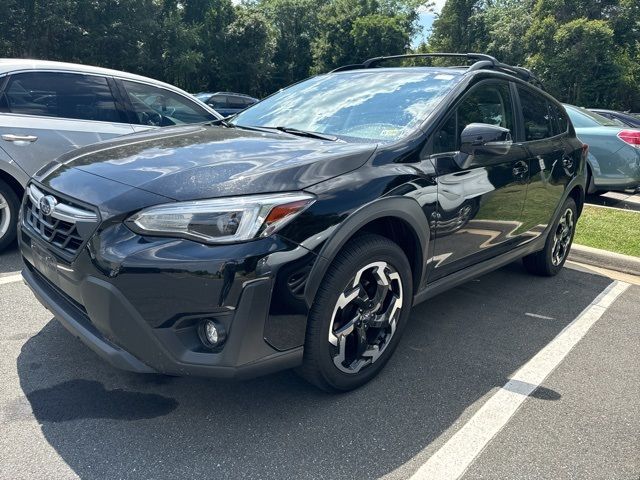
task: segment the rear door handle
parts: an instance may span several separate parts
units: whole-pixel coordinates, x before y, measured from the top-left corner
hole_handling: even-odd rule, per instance
[[[38,138],[37,136],[29,135],[28,135],[3,134],[1,138],[6,141],[11,142],[20,142],[31,143],[35,142]]]

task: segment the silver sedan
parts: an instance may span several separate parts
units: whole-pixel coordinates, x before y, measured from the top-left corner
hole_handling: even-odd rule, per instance
[[[76,64],[34,60],[12,59],[0,59],[0,252],[15,239],[19,203],[28,179],[41,168],[65,152],[114,137],[164,126],[204,122],[221,118],[213,109],[178,88],[149,78],[118,71]]]

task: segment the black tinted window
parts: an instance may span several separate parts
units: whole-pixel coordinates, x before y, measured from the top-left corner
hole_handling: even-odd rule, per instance
[[[123,81],[125,87],[133,106],[134,114],[133,122],[140,125],[163,126],[196,123],[213,120],[215,117],[199,105],[183,96],[165,89],[137,82]]]
[[[472,123],[483,123],[502,126],[513,131],[513,112],[509,86],[506,82],[481,84],[466,96],[436,135],[434,141],[434,153],[440,153],[458,151],[461,133],[466,126]]]
[[[125,120],[116,108],[114,99],[106,78],[97,76],[67,73],[47,72],[31,72],[12,75],[5,90],[4,98],[0,105],[2,110],[12,113],[109,122],[121,122]]]
[[[212,108],[217,109],[224,109],[228,108],[227,100],[227,96],[223,95],[215,95],[207,102]]]
[[[518,88],[524,121],[525,141],[532,141],[552,137],[554,133],[552,118],[550,112],[550,106],[545,98],[519,86]]]
[[[228,98],[228,102],[229,108],[236,109],[243,109],[247,106],[243,97],[229,96]]]

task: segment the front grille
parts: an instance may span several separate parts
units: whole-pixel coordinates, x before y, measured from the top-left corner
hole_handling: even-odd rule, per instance
[[[88,237],[83,237],[81,231],[86,235],[93,232],[99,223],[97,213],[83,206],[63,198],[59,194],[51,193],[40,187],[32,184],[28,187],[23,206],[23,224],[29,227],[29,231],[54,248],[58,252],[68,259],[76,256]],[[43,197],[45,201],[44,206],[42,201]],[[78,228],[82,223],[82,229]],[[47,209],[46,214],[43,207]]]

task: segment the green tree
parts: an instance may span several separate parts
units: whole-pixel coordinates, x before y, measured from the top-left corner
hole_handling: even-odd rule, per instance
[[[373,35],[367,39],[371,44],[380,46],[387,52],[402,53],[407,51],[410,39],[416,31],[417,9],[420,3],[415,1],[387,0],[383,1],[373,0],[330,0],[320,11],[318,19],[320,26],[319,34],[313,43],[314,66],[312,71],[316,73],[325,72],[341,65],[357,63],[364,60],[361,51],[368,56],[372,49],[365,47],[362,35],[367,32]],[[382,16],[393,20],[389,22],[380,20]],[[355,35],[359,35],[357,45]],[[390,34],[389,38],[382,37]],[[403,34],[398,34],[401,29]]]
[[[548,18],[543,21],[542,29],[536,30],[535,22],[531,28],[539,46],[543,42],[548,42],[547,46],[539,49],[539,53],[532,55],[528,63],[541,77],[549,90],[563,100],[585,106],[606,106],[615,101],[616,85],[620,77],[620,69],[615,60],[616,55],[612,29],[602,20],[591,20],[580,18],[560,25]]]
[[[321,6],[327,2],[314,0],[265,0],[258,3],[257,8],[264,13],[269,23],[274,27],[275,37],[275,49],[273,57],[273,73],[269,88],[272,91],[305,78],[309,76],[313,62],[311,47],[313,39],[317,36],[319,29],[318,11]]]
[[[640,107],[638,56],[638,17],[632,17],[639,9],[637,2],[625,0],[572,0],[565,3],[558,0],[538,0],[533,11],[533,18],[526,36],[529,58],[526,64],[536,71],[552,94],[564,101],[581,105],[628,109]]]
[[[388,16],[380,14],[374,14],[358,18],[354,21],[350,32],[353,39],[354,50],[356,58],[363,59],[384,55],[395,55],[404,53],[408,49],[410,42],[410,36],[411,32],[407,29],[406,19],[399,16]]]
[[[162,78],[168,82],[189,90],[198,87],[197,74],[204,58],[200,48],[200,33],[201,29],[199,24],[191,25],[183,22],[183,9],[176,9],[168,12],[162,19],[157,39],[161,49]]]
[[[209,8],[204,14],[200,36],[200,47],[203,54],[203,60],[198,75],[198,90],[206,90],[215,91],[228,89],[224,79],[225,60],[227,55],[225,43],[226,28],[236,19],[236,10],[230,0],[214,0],[209,3]]]
[[[438,18],[434,21],[432,34],[429,40],[429,47],[432,51],[451,52],[459,52],[464,53],[473,51],[478,43],[478,34],[482,31],[482,27],[478,22],[480,17],[476,16],[480,11],[481,6],[479,0],[448,0],[445,4]]]
[[[275,49],[275,35],[266,18],[261,12],[251,8],[241,6],[236,9],[236,18],[225,30],[224,46],[226,54],[224,58],[222,77],[228,87],[235,91],[244,92],[256,95],[264,95],[273,69],[272,59]]]
[[[499,59],[503,62],[513,65],[523,65],[527,57],[527,51],[525,37],[531,25],[532,19],[532,12],[535,0],[495,0],[488,3],[486,7],[476,14],[476,23],[478,32],[471,48],[475,50],[489,54]]]

